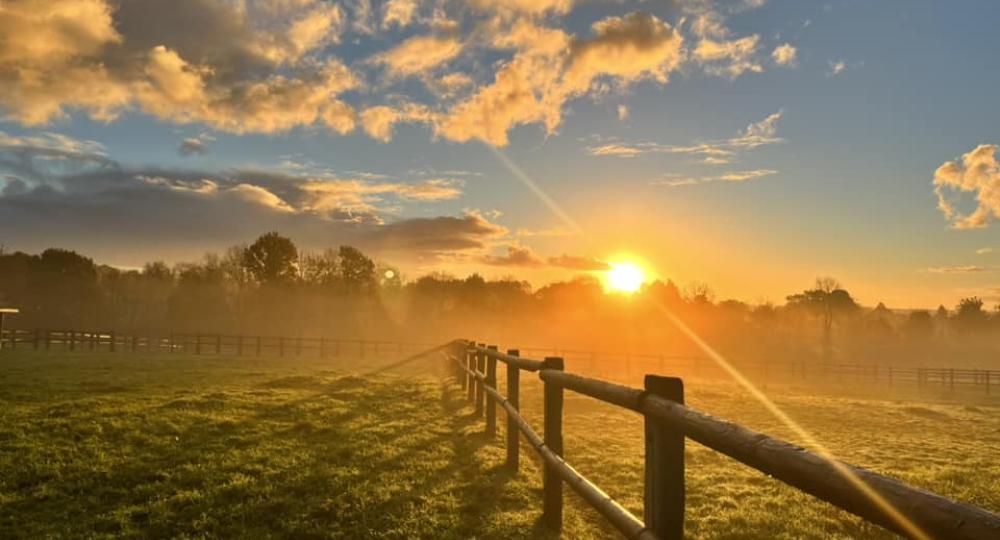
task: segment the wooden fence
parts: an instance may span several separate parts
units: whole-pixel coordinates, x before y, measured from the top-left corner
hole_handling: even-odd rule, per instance
[[[921,390],[973,391],[991,395],[1000,388],[1000,370],[951,368],[878,364],[861,364],[803,361],[739,361],[734,365],[750,379],[764,383],[785,383],[818,382],[824,384],[851,384],[862,383],[884,387],[909,387]],[[577,372],[618,382],[633,382],[646,373],[673,373],[698,378],[732,379],[729,373],[706,357],[697,356],[669,355],[580,350],[538,347],[522,349],[522,353],[538,357],[559,356]]]
[[[302,337],[250,336],[207,334],[172,334],[164,336],[147,336],[117,333],[112,331],[30,330],[0,330],[0,348],[58,349],[79,351],[150,352],[244,356],[283,356],[314,355],[324,358],[350,354],[359,357],[410,353],[426,349],[432,343]],[[736,367],[751,379],[763,383],[867,384],[882,387],[907,387],[923,390],[972,391],[992,395],[1000,388],[1000,370],[899,366],[871,364],[828,363],[804,361],[775,361],[771,362],[739,362]],[[671,373],[688,377],[730,379],[728,373],[705,357],[595,351],[554,348],[531,348],[521,350],[529,356],[559,356],[578,373],[622,383],[633,383],[646,373]]]
[[[206,354],[225,356],[292,356],[313,355],[322,358],[344,356],[359,358],[371,356],[399,355],[426,349],[429,344],[413,342],[323,338],[259,336],[208,334],[171,334],[167,336],[151,336],[129,335],[114,332],[61,330],[6,330],[0,334],[0,346],[4,349],[16,349],[120,352],[170,353],[199,355]]]
[[[543,521],[552,531],[561,531],[563,504],[562,487],[565,482],[627,538],[673,540],[684,538],[685,484],[684,443],[688,438],[879,526],[908,537],[959,540],[1000,538],[1000,516],[974,506],[963,504],[845,463],[833,461],[791,444],[684,406],[683,382],[680,378],[646,375],[643,390],[564,372],[564,358],[553,357],[537,360],[521,357],[517,349],[501,353],[497,347],[460,340],[439,348],[480,416],[485,415],[485,432],[493,437],[497,430],[496,408],[499,403],[506,413],[506,466],[516,473],[519,466],[519,439],[522,434],[543,461]],[[564,391],[569,390],[642,414],[645,422],[645,482],[643,522],[563,460],[562,424]],[[539,435],[519,413],[520,372],[537,372],[543,384],[543,436]],[[498,362],[506,365],[506,396],[498,392],[497,377]]]

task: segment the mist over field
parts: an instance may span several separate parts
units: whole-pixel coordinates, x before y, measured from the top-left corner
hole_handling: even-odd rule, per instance
[[[578,272],[573,278],[536,287],[512,277],[486,280],[478,274],[455,276],[443,272],[408,277],[390,263],[378,262],[350,245],[318,252],[301,252],[291,239],[269,232],[252,242],[205,256],[201,261],[171,265],[150,261],[140,270],[124,270],[104,265],[71,251],[51,249],[36,255],[17,253],[0,255],[0,294],[6,304],[21,306],[21,314],[9,323],[18,328],[110,330],[153,337],[175,333],[245,335],[410,341],[431,344],[466,337],[528,348],[603,352],[605,357],[619,355],[705,356],[670,320],[672,313],[736,363],[837,363],[977,369],[1000,369],[1000,313],[976,297],[963,298],[957,305],[928,310],[859,305],[846,286],[826,276],[789,291],[785,302],[759,304],[715,297],[709,284],[679,285],[670,280],[642,282],[626,294],[615,290],[608,263],[595,263],[594,270]],[[615,370],[614,358],[608,358],[606,369]]]

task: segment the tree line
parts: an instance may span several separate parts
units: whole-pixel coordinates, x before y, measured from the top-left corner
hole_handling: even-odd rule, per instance
[[[488,280],[477,274],[462,278],[436,273],[405,280],[397,268],[375,260],[350,245],[318,252],[302,252],[290,239],[270,231],[249,244],[206,255],[200,262],[170,265],[153,261],[138,269],[120,269],[98,263],[74,251],[52,248],[38,254],[0,253],[0,303],[17,307],[23,312],[10,323],[20,328],[97,329],[155,336],[178,332],[437,340],[468,336],[507,342],[670,353],[696,352],[669,322],[666,312],[673,312],[718,347],[741,358],[765,359],[780,358],[869,361],[907,361],[990,362],[1000,344],[1000,310],[988,311],[980,297],[965,298],[952,309],[895,312],[880,303],[874,308],[863,308],[834,278],[819,278],[811,288],[787,296],[785,304],[750,304],[735,300],[717,300],[703,284],[681,288],[671,281],[654,281],[632,296],[606,294],[600,280],[588,273],[533,289],[528,282],[510,278]]]

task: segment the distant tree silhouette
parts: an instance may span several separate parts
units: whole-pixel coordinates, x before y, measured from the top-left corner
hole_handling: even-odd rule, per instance
[[[852,314],[859,309],[858,305],[847,291],[843,289],[838,281],[832,278],[826,277],[817,279],[813,289],[806,290],[799,294],[793,295],[787,297],[789,307],[802,309],[819,318],[822,330],[822,346],[824,358],[829,359],[832,355],[832,329],[837,317]]]
[[[982,330],[986,325],[988,318],[986,313],[983,308],[984,302],[978,297],[968,297],[960,300],[956,308],[956,312],[953,320],[957,329],[962,332],[967,333]]]
[[[288,238],[282,236],[275,232],[270,232],[261,236],[252,244],[243,251],[243,265],[246,269],[259,283],[268,284],[287,284],[295,281],[298,274],[298,251],[294,243]]]
[[[319,253],[305,253],[300,255],[299,270],[302,283],[315,288],[317,292],[321,291],[330,292],[340,292],[341,278],[337,251],[329,248]]]
[[[100,305],[102,297],[98,281],[97,267],[92,260],[73,251],[61,249],[47,249],[30,265],[27,286],[28,297],[38,311],[46,313],[55,326],[70,327],[77,327],[87,324],[95,324],[94,317],[101,309]]]
[[[934,333],[934,321],[930,313],[924,310],[911,311],[903,327],[903,332],[906,337],[912,340],[922,341],[930,338]]]
[[[369,294],[375,291],[377,284],[375,273],[375,263],[356,248],[349,246],[340,246],[338,253],[338,261],[341,280],[346,291],[352,294]]]

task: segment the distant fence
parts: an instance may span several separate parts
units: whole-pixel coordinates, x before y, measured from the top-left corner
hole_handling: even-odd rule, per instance
[[[58,349],[79,351],[138,352],[153,352],[242,356],[292,356],[311,355],[323,358],[350,355],[361,356],[411,353],[426,349],[433,343],[329,338],[176,333],[163,336],[150,336],[118,333],[113,331],[37,330],[5,330],[0,333],[0,348]],[[938,389],[981,392],[991,396],[1000,386],[1000,370],[994,370],[792,361],[754,362],[740,361],[736,367],[750,378],[767,383],[819,382],[824,384],[839,383],[864,383],[888,387],[907,386],[922,390]],[[535,347],[522,350],[526,354],[560,356],[578,372],[618,382],[630,383],[645,373],[671,373],[690,377],[728,379],[729,375],[720,367],[704,357]]]
[[[907,386],[919,389],[974,390],[990,395],[1000,387],[1000,370],[904,366],[881,364],[840,363],[784,360],[780,361],[739,361],[734,363],[739,371],[750,378],[765,383],[821,382],[825,384],[846,383],[865,383],[884,387]],[[698,378],[732,378],[726,371],[708,358],[696,356],[631,353],[536,347],[522,349],[523,353],[541,357],[549,355],[561,357],[568,364],[572,364],[575,371],[619,382],[631,382],[646,373],[671,373]]]
[[[564,481],[628,539],[677,540],[683,538],[685,506],[685,478],[684,447],[686,437],[811,495],[894,532],[911,538],[963,540],[1000,538],[1000,516],[971,505],[963,504],[851,465],[833,461],[796,446],[684,406],[683,382],[680,378],[646,375],[643,390],[564,372],[564,358],[550,356],[541,361],[522,357],[517,349],[501,353],[497,347],[459,340],[439,347],[479,417],[485,416],[485,434],[495,436],[497,429],[496,405],[500,405],[506,413],[506,466],[515,473],[519,467],[519,440],[521,433],[543,461],[543,483],[542,522],[557,533],[562,527]],[[632,514],[563,459],[563,402],[566,389],[642,414],[645,420],[645,464],[644,521]],[[543,437],[539,435],[520,414],[520,371],[537,372],[543,384]],[[497,376],[498,362],[506,365],[506,395],[500,394]]]
[[[43,330],[5,330],[0,336],[0,349],[15,349],[122,352],[169,353],[201,355],[208,354],[227,356],[318,356],[322,358],[348,355],[357,358],[411,353],[428,348],[429,343],[394,341],[327,338],[228,335],[220,334],[172,334],[165,336],[146,336],[105,331]]]

